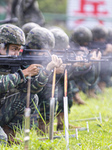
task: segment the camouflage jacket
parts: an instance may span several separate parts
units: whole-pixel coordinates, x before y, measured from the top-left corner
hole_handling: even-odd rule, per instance
[[[1,94],[0,98],[4,97],[19,91],[27,92],[27,78],[25,78],[23,74],[21,69],[18,69],[18,71],[12,74],[9,72],[11,71],[10,68],[6,68],[6,66],[1,66],[0,69],[0,94]],[[40,73],[38,75],[31,78],[31,93],[36,94],[41,91],[43,87],[44,87],[48,80],[48,76],[45,75],[43,70],[40,70]]]

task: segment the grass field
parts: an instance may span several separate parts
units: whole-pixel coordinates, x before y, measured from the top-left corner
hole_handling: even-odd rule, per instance
[[[75,120],[88,118],[92,118],[94,117],[97,119],[93,121],[88,121],[89,127],[89,132],[86,130],[82,131],[78,131],[78,139],[75,138],[77,137],[71,138],[69,138],[69,150],[112,150],[112,88],[107,88],[103,94],[98,95],[98,99],[88,98],[87,97],[87,96],[82,93],[80,93],[81,97],[84,99],[87,104],[88,105],[77,106],[79,105],[73,105],[71,112],[69,115],[69,123],[75,126],[82,127],[86,127],[86,121],[79,121],[81,122],[72,121]],[[43,137],[39,135],[37,135],[36,131],[32,129],[30,132],[30,139],[29,146],[29,150],[66,150],[66,142],[64,138],[63,137],[60,139],[56,139],[52,141],[48,140],[40,140],[38,139]],[[0,150],[24,150],[24,142],[23,142],[19,145],[12,144],[14,145],[11,146],[6,146],[0,145]],[[21,133],[17,133],[17,137],[21,139],[23,141],[24,137],[24,134],[21,130]],[[102,123],[96,118],[99,117],[99,113],[101,113],[102,119]],[[74,134],[75,134],[75,128],[73,131],[69,131],[69,135]],[[64,134],[65,133],[60,133],[57,135],[63,136]],[[56,127],[56,125],[54,125],[54,130]],[[48,133],[46,136],[47,137],[49,137]]]

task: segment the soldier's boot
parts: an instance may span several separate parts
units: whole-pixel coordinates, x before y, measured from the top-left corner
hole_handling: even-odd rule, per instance
[[[99,82],[98,85],[102,92],[104,92],[104,91],[106,87],[106,83],[104,82]]]
[[[15,138],[15,134],[14,130],[9,127],[6,125],[3,127],[4,132],[7,134],[8,139],[8,143],[11,144],[16,143],[14,144],[19,144],[23,141],[18,140],[20,139]]]
[[[87,96],[93,98],[97,99],[98,97],[95,93],[95,89],[89,89],[87,92]]]
[[[64,112],[62,112],[58,114],[57,119],[57,131],[62,130],[63,130],[64,126],[63,128],[64,115]]]
[[[43,136],[43,133],[48,133],[48,126],[49,120],[46,120],[44,123],[43,120],[40,118],[39,117],[38,123],[39,127],[38,127],[42,132],[41,133]]]
[[[79,92],[75,93],[75,94],[73,98],[73,100],[76,104],[81,105],[85,105],[86,104],[81,98],[79,94]]]

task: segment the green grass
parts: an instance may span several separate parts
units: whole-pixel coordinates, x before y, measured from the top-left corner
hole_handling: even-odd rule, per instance
[[[72,110],[71,108],[71,113],[69,114],[69,123],[75,126],[87,127],[86,126],[86,121],[80,122],[71,122],[70,120],[74,120],[81,119],[97,117],[99,116],[99,113],[101,113],[102,119],[102,123],[97,119],[94,121],[88,121],[89,125],[89,132],[85,131],[79,131],[78,134],[78,141],[75,137],[69,139],[69,149],[72,150],[112,150],[112,88],[107,88],[109,89],[106,89],[105,93],[98,95],[98,99],[91,98],[87,98],[83,93],[80,93],[81,97],[84,99],[87,104],[88,105],[77,106],[79,105],[73,105]],[[58,139],[52,140],[54,141],[46,140],[43,141],[38,139],[43,137],[39,135],[38,136],[35,130],[31,130],[30,133],[29,150],[66,150],[66,142],[64,138]],[[12,144],[14,145],[10,146],[6,146],[0,145],[0,150],[23,150],[24,148],[24,142],[19,145]],[[21,134],[17,133],[17,137],[21,139],[22,141],[24,138],[24,133],[21,132]],[[70,131],[69,134],[75,134],[75,129],[74,131]],[[63,132],[58,135],[62,136]],[[49,137],[48,133],[45,137]],[[54,130],[56,127],[55,125]]]

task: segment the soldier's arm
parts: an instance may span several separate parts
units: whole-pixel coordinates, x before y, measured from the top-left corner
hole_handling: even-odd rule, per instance
[[[13,74],[4,75],[0,75],[0,93],[3,93],[8,91],[13,88],[14,88],[20,84],[21,83],[26,81],[24,76],[21,70],[19,70],[19,71]]]
[[[32,76],[32,80],[31,80],[31,93],[36,93],[36,94],[41,91],[46,84],[50,75],[52,74],[52,71],[54,67],[60,67],[60,65],[62,65],[62,60],[55,55],[52,55],[52,61],[50,63],[49,62],[46,68],[41,68],[41,69],[39,69],[39,72],[37,73],[36,72],[38,69],[34,67],[35,68],[35,74],[34,74],[34,71],[32,72],[32,74],[30,73],[32,69],[33,68],[29,69],[29,71],[24,71],[23,73],[24,73],[24,74],[27,78],[28,74],[31,76]],[[23,91],[26,92],[26,88],[27,88],[27,86],[24,86],[25,88],[22,89]],[[34,74],[33,76],[32,74]],[[36,76],[35,74],[37,74]],[[28,67],[27,70],[28,70]],[[41,66],[41,65],[40,66]],[[34,75],[35,75],[35,76]]]
[[[52,60],[47,66],[45,69],[41,69],[38,75],[36,76],[35,77],[33,81],[32,79],[31,86],[31,92],[33,93],[37,93],[41,91],[39,90],[43,90],[42,89],[46,84],[50,75],[52,74],[52,71],[54,67],[60,67],[61,64],[62,66],[62,60],[55,55],[52,55]]]

